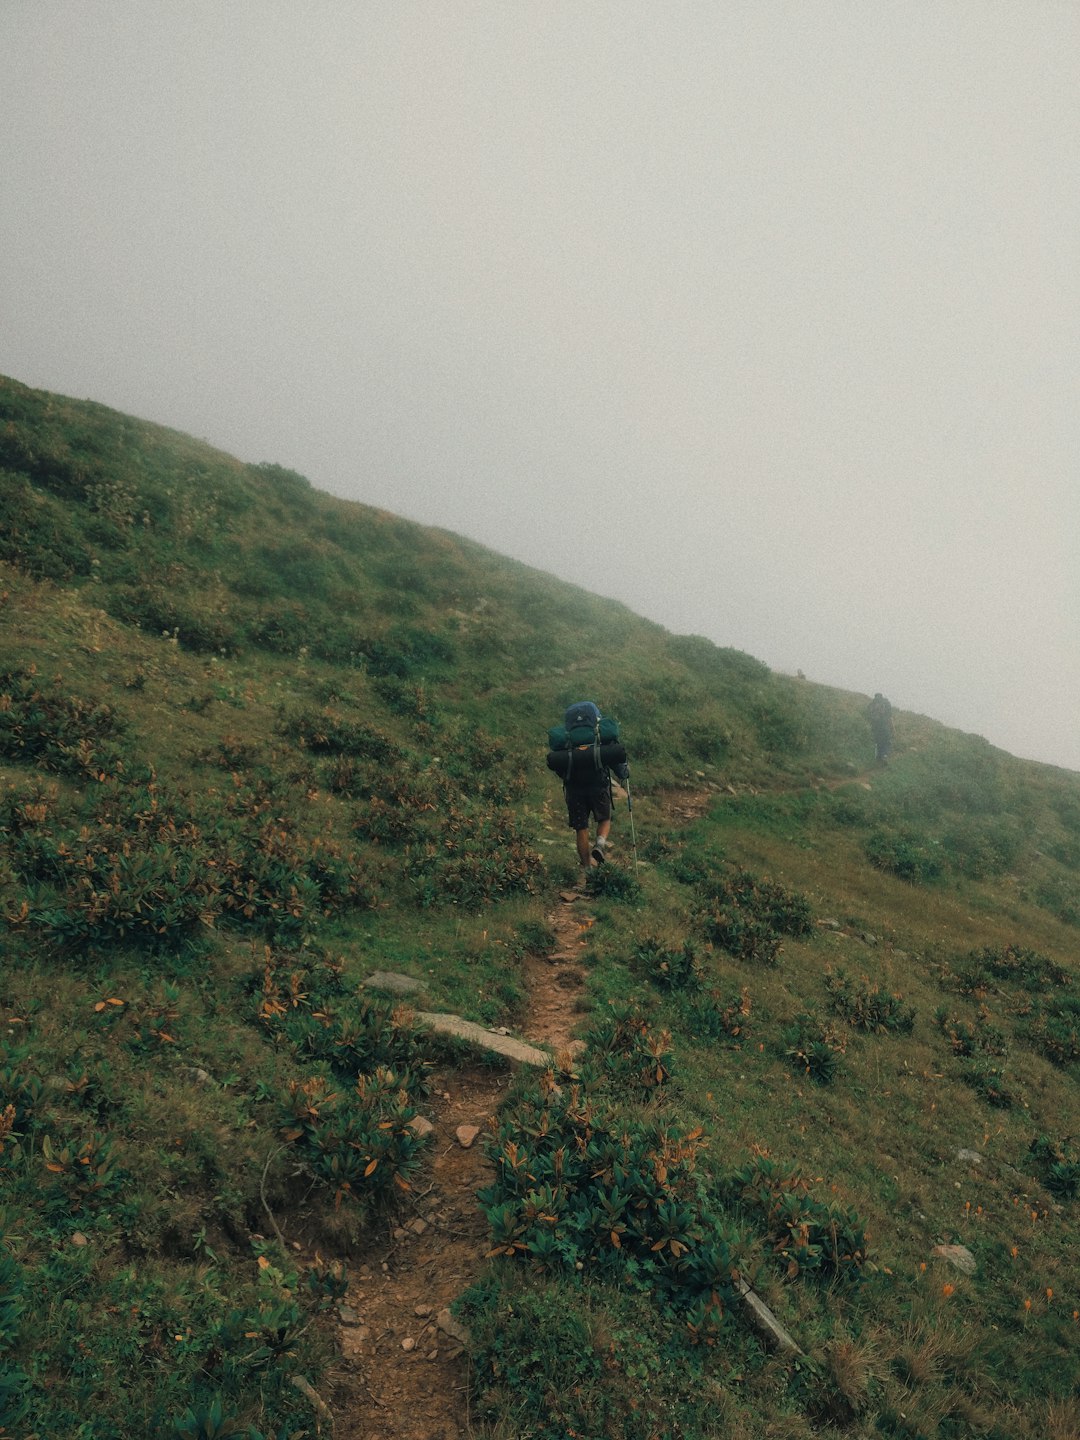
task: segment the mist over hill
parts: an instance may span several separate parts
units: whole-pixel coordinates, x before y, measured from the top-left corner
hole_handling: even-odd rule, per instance
[[[456,536],[325,495],[277,464],[246,465],[176,431],[0,379],[0,1005],[0,1423],[14,1436],[310,1434],[312,1409],[294,1374],[333,1394],[342,1267],[363,1263],[432,1159],[409,1127],[436,1074],[467,1060],[363,983],[374,970],[413,976],[430,1008],[512,1031],[528,1012],[527,960],[552,951],[551,911],[577,868],[560,788],[544,766],[548,727],[585,696],[618,720],[630,756],[632,797],[618,797],[614,860],[589,887],[582,1062],[516,1078],[490,1143],[496,1181],[478,1200],[492,1231],[490,1264],[461,1301],[472,1335],[473,1434],[538,1436],[848,1435],[1046,1437],[1078,1434],[1076,1211],[1080,1189],[1080,775],[1022,760],[923,716],[899,712],[890,764],[877,767],[863,696],[775,673],[748,654],[670,632],[626,609]],[[800,1358],[773,1352],[738,1308],[749,1280],[800,1343]],[[299,1228],[321,1259],[301,1268],[266,1216]]]

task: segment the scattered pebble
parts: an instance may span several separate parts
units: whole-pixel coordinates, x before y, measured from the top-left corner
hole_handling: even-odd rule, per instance
[[[415,1234],[420,1235],[424,1233],[428,1227],[427,1223],[421,1218],[417,1217],[409,1223],[407,1228]]]
[[[433,1312],[433,1306],[425,1304],[415,1306],[414,1313],[418,1318],[429,1318]]]
[[[416,1340],[412,1337],[401,1340],[401,1349],[406,1352],[410,1352],[414,1350],[416,1346]]]
[[[469,1149],[473,1144],[480,1133],[480,1127],[473,1125],[463,1125],[457,1127],[455,1134],[459,1144],[464,1149]]]
[[[88,1238],[84,1233],[77,1231],[71,1235],[71,1245],[78,1247],[84,1247],[88,1245]]]
[[[413,1129],[416,1134],[422,1137],[431,1133],[435,1129],[434,1125],[430,1120],[423,1116],[417,1115],[409,1122],[409,1128]]]

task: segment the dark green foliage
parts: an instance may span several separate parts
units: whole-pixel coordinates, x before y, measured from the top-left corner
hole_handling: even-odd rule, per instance
[[[1080,927],[1080,886],[1073,875],[1064,876],[1052,875],[1041,879],[1033,886],[1032,897],[1036,903],[1066,924]],[[1070,859],[1071,869],[1080,868],[1080,854]]]
[[[6,852],[13,873],[26,888],[26,898],[8,922],[71,948],[84,949],[121,941],[154,950],[175,949],[217,919],[279,938],[308,934],[324,915],[344,908],[369,905],[372,898],[359,860],[335,842],[302,837],[291,824],[265,819],[259,794],[237,785],[211,813],[202,814],[190,797],[133,777],[132,783],[99,787],[76,809],[66,812],[33,793],[9,792],[4,804],[17,823]]]
[[[716,989],[705,991],[692,991],[684,995],[680,1013],[682,1022],[690,1036],[701,1041],[727,1040],[740,1049],[747,1037],[751,1003],[748,989],[744,986],[740,993],[725,1000]]]
[[[1008,1109],[1019,1102],[1019,1097],[1008,1080],[1006,1063],[1009,1047],[1006,1035],[993,1021],[985,1006],[966,1016],[955,1014],[944,1008],[938,1009],[935,1019],[950,1043],[952,1053],[962,1061],[960,1076],[983,1099],[996,1108]]]
[[[100,779],[122,772],[123,763],[117,741],[123,736],[123,726],[111,706],[62,691],[56,683],[45,684],[29,671],[8,671],[0,674],[0,755],[58,773]]]
[[[701,968],[695,948],[689,940],[676,950],[654,938],[643,939],[634,949],[633,958],[652,982],[661,990],[675,990],[698,989],[701,984]]]
[[[446,634],[411,626],[390,630],[385,637],[368,642],[364,647],[364,657],[367,670],[373,675],[395,677],[401,679],[440,673],[453,663],[455,655],[454,644]]]
[[[685,1319],[686,1306],[699,1307],[702,1340],[716,1331],[733,1299],[733,1282],[741,1240],[712,1204],[695,1165],[702,1134],[672,1135],[661,1126],[627,1121],[611,1111],[592,1085],[575,1083],[558,1090],[544,1081],[503,1112],[491,1147],[497,1179],[478,1196],[491,1227],[493,1253],[526,1260],[546,1270],[575,1275],[586,1273],[656,1294],[661,1303]]]
[[[974,879],[983,879],[1005,873],[1015,865],[1023,850],[1024,836],[1016,817],[997,815],[990,819],[967,819],[948,826],[942,834],[940,844],[945,863],[949,869]]]
[[[989,992],[1008,987],[1015,990],[1044,992],[1071,985],[1070,974],[1057,962],[1035,951],[1016,945],[1007,945],[1000,948],[987,947],[971,951],[955,968],[947,978],[958,993],[979,997]]]
[[[706,938],[738,958],[757,964],[776,965],[783,935],[802,936],[812,931],[812,912],[806,898],[768,879],[743,870],[734,870],[725,876],[712,878],[702,889],[704,893],[702,908]]]
[[[1059,1066],[1066,1067],[1080,1065],[1080,997],[1066,996],[1041,1006],[1033,1006],[1024,1036],[1025,1042]]]
[[[949,1041],[953,1054],[963,1058],[969,1058],[979,1055],[1004,1057],[1008,1052],[1008,1043],[1004,1032],[994,1024],[988,1011],[983,1007],[969,1016],[959,1016],[942,1007],[937,1012],[935,1018],[938,1025]]]
[[[655,1031],[638,1005],[613,1001],[588,1032],[588,1059],[583,1069],[596,1078],[611,1082],[621,1089],[630,1088],[645,1095],[657,1092],[670,1080],[672,1061],[670,1031]]]
[[[838,1074],[845,1047],[843,1042],[830,1027],[811,1014],[804,1013],[782,1032],[782,1042],[785,1054],[792,1065],[819,1084],[831,1084]]]
[[[989,996],[997,996],[1018,1021],[1017,1033],[1022,1042],[1064,1068],[1080,1064],[1080,998],[1072,992],[1072,977],[1058,962],[1038,952],[1015,945],[975,950],[942,972],[942,985],[983,1003]],[[983,1052],[998,1056],[1008,1052],[1003,1033],[989,1023],[989,1013],[982,1003],[975,1019],[958,1020],[941,1009],[937,1021],[949,1036],[955,1053],[969,1056]],[[1008,1091],[997,1068],[981,1066],[986,1073],[978,1084]]]
[[[217,654],[234,655],[242,646],[241,631],[235,622],[201,596],[189,596],[182,585],[169,586],[148,582],[138,585],[117,587],[106,596],[108,612],[117,619],[141,629],[152,635],[174,640],[185,649],[196,654]]]
[[[865,977],[857,981],[848,978],[843,971],[826,974],[825,982],[833,1010],[855,1028],[872,1033],[887,1033],[910,1034],[914,1026],[915,1011],[913,1006],[905,1006],[901,995],[888,993]]]
[[[359,1074],[352,1091],[337,1090],[320,1077],[292,1083],[282,1105],[282,1135],[291,1144],[293,1157],[317,1180],[332,1190],[337,1204],[348,1197],[370,1212],[387,1208],[411,1188],[410,1180],[419,1165],[425,1141],[409,1123],[417,1116],[403,1077],[387,1067]]]
[[[1053,1196],[1060,1200],[1073,1200],[1080,1194],[1080,1148],[1070,1139],[1058,1141],[1047,1135],[1038,1135],[1032,1140],[1029,1151],[1034,1172]]]
[[[734,907],[778,934],[798,937],[810,934],[813,928],[813,919],[811,906],[805,897],[765,877],[760,877],[744,870],[735,870],[711,887],[711,896],[721,904]]]
[[[22,476],[0,469],[0,557],[35,579],[48,579],[59,582],[90,575],[92,568],[92,556],[84,535],[60,502],[38,491]]]
[[[511,811],[468,802],[460,806],[448,803],[442,812],[438,844],[434,839],[410,848],[406,855],[405,874],[414,886],[417,904],[423,909],[446,903],[474,912],[510,895],[533,893],[541,872],[541,858],[534,847],[533,830]]]
[[[721,1190],[725,1197],[748,1214],[764,1222],[772,1253],[790,1279],[806,1274],[825,1280],[855,1281],[860,1279],[868,1258],[868,1239],[861,1220],[852,1209],[828,1205],[814,1199],[810,1192],[811,1182],[797,1167],[787,1168],[763,1154],[726,1176]]]
[[[597,898],[631,906],[643,904],[644,895],[640,882],[630,870],[609,861],[592,869],[588,873],[587,884],[589,892]]]
[[[281,733],[316,754],[352,757],[371,761],[384,766],[399,764],[404,760],[401,749],[385,735],[366,726],[352,722],[337,711],[324,710],[319,713],[300,712],[282,719]]]
[[[924,839],[910,829],[897,832],[878,829],[869,836],[865,845],[865,854],[871,865],[875,868],[894,875],[913,884],[931,881],[939,877],[941,870],[940,854],[929,848]]]

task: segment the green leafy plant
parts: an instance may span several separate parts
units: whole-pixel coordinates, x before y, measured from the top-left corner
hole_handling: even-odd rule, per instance
[[[659,989],[673,991],[699,988],[701,984],[701,968],[695,948],[691,942],[687,941],[677,949],[667,945],[653,937],[647,937],[636,946],[633,953],[634,959],[644,970],[648,977]]]
[[[790,1063],[817,1083],[824,1085],[831,1084],[839,1073],[845,1048],[843,1040],[827,1025],[811,1014],[805,1012],[791,1025],[785,1028],[782,1035],[784,1051]]]
[[[842,971],[826,974],[825,983],[833,1011],[855,1028],[870,1033],[887,1033],[910,1034],[914,1026],[915,1012],[913,1006],[905,1006],[901,995],[887,992],[864,977],[857,981],[848,978]]]

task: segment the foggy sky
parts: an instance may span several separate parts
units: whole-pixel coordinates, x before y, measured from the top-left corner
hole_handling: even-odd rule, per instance
[[[667,626],[745,650],[778,669],[893,700],[1024,756],[1080,769],[1078,382],[1080,378],[1080,7],[1071,0],[738,0],[392,0],[37,0],[0,2],[0,373],[179,428],[244,458],[290,465],[322,489],[450,529],[628,605]]]

